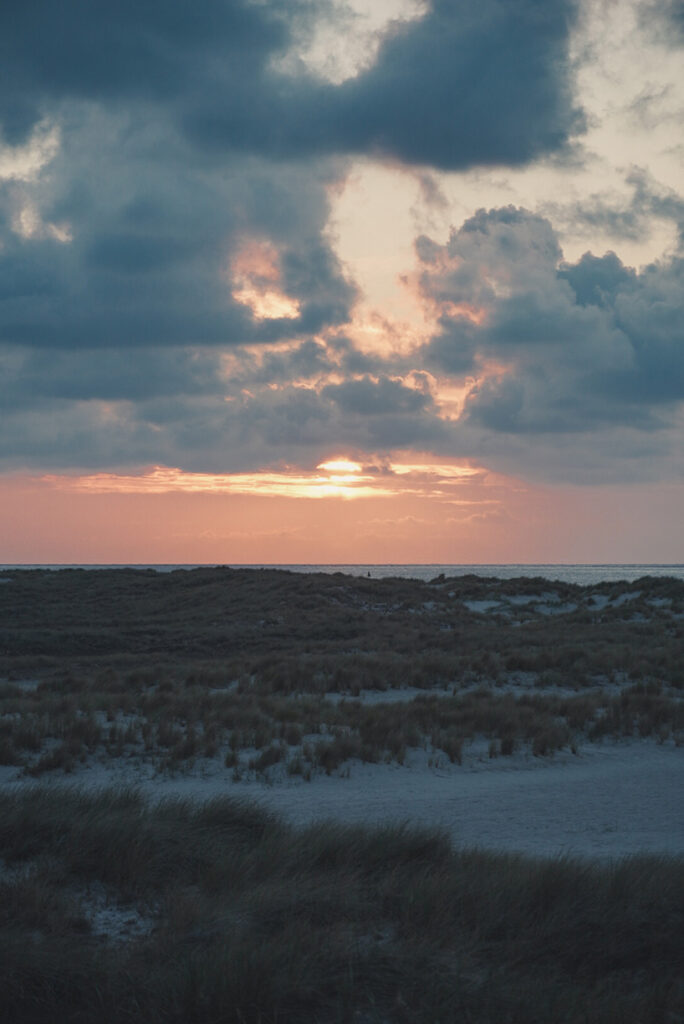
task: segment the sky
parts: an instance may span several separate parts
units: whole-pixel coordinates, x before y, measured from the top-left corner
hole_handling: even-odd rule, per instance
[[[118,0],[5,0],[0,9],[0,562],[8,563],[684,562],[684,0],[214,0]]]

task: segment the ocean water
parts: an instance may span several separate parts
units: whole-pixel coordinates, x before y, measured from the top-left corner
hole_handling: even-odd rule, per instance
[[[442,574],[446,576],[462,576],[471,574],[502,579],[521,577],[535,577],[583,585],[619,581],[632,582],[644,576],[673,577],[684,581],[684,565],[679,564],[386,564],[243,564],[227,563],[228,568],[281,569],[301,573],[340,573],[375,578],[403,577],[429,581]],[[18,565],[0,564],[0,571],[12,569],[46,569],[55,570],[73,568],[92,570],[112,568],[152,569],[159,572],[167,572],[205,567],[199,564],[104,564],[60,565],[54,564]]]

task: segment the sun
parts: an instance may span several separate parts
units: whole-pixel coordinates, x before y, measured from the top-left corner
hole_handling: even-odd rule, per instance
[[[362,472],[362,465],[344,458],[339,458],[326,461],[318,465],[317,468],[331,474],[337,475],[341,474],[347,476],[352,476]]]

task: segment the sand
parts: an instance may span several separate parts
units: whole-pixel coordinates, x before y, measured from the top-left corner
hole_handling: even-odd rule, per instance
[[[577,755],[565,751],[543,759],[524,753],[489,760],[484,745],[470,747],[461,767],[444,760],[435,767],[424,750],[411,751],[404,765],[350,763],[331,775],[315,775],[310,782],[287,777],[271,783],[255,780],[234,782],[230,771],[207,762],[177,776],[157,775],[149,765],[136,766],[129,761],[91,763],[72,775],[53,777],[49,786],[80,785],[90,788],[114,784],[138,786],[153,797],[180,796],[202,800],[225,794],[258,801],[297,825],[328,818],[347,823],[406,822],[445,829],[457,846],[470,846],[548,856],[568,854],[604,858],[644,853],[684,855],[684,749],[673,744],[636,740],[583,745]],[[0,774],[0,786],[27,785],[16,778],[16,770],[4,768]]]

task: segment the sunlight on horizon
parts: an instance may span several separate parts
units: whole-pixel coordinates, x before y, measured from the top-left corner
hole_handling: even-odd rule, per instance
[[[176,467],[155,466],[142,474],[99,473],[77,476],[51,474],[40,476],[40,481],[60,490],[98,494],[161,494],[171,492],[241,494],[257,496],[274,496],[302,499],[339,498],[343,500],[397,496],[401,494],[451,500],[451,488],[483,476],[484,470],[468,466],[430,462],[389,462],[379,466],[365,466],[341,456],[319,464],[313,473],[294,468],[277,471],[266,470],[250,473],[234,473],[216,474],[184,471]]]

